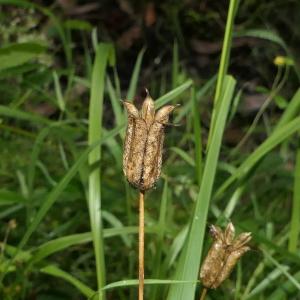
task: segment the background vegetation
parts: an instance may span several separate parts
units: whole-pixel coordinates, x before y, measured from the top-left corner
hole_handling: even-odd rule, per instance
[[[140,89],[148,88],[158,107],[169,102],[182,104],[175,112],[172,122],[181,126],[168,126],[162,176],[156,188],[146,196],[146,299],[191,300],[198,297],[202,286],[197,280],[199,265],[211,242],[207,234],[209,223],[224,226],[231,220],[239,231],[253,232],[252,250],[245,255],[229,279],[218,290],[209,292],[207,299],[300,299],[299,247],[300,207],[300,152],[299,147],[300,111],[299,26],[300,3],[296,0],[282,1],[174,1],[73,1],[69,0],[45,1],[0,0],[0,100],[0,283],[0,299],[136,299],[137,257],[137,193],[125,182],[122,172],[122,146],[126,117],[119,99],[141,101]]]

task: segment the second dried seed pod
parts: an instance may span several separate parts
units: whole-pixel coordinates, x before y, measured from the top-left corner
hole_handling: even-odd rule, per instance
[[[154,102],[147,90],[147,95],[143,103],[140,112],[132,103],[125,101],[123,102],[128,114],[128,122],[124,146],[123,163],[123,172],[130,184],[142,191],[148,190],[154,186],[160,175],[162,162],[162,154],[164,138],[164,130],[166,125],[168,124],[169,116],[176,106],[172,105],[164,106],[155,113]]]
[[[235,229],[232,223],[229,223],[226,228],[224,232],[217,226],[211,225],[210,232],[214,241],[205,259],[201,268],[200,274],[200,278],[203,285],[207,288],[214,289],[221,285],[224,280],[228,278],[234,267],[243,254],[250,249],[247,244],[251,239],[251,233],[242,233],[236,238],[234,238],[235,233]]]

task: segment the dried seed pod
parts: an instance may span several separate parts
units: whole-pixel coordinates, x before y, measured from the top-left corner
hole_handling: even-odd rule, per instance
[[[160,176],[162,161],[162,155],[164,136],[164,131],[165,127],[168,123],[170,113],[174,110],[175,106],[173,105],[164,106],[155,113],[154,102],[147,90],[147,95],[143,103],[140,112],[132,103],[125,101],[123,102],[128,114],[128,122],[124,146],[123,163],[123,172],[130,184],[142,191],[152,188]]]
[[[251,233],[242,233],[234,240],[235,229],[231,221],[227,226],[224,232],[217,226],[211,225],[210,232],[214,241],[205,259],[201,268],[200,274],[200,278],[203,285],[207,288],[215,289],[222,284],[222,282],[228,278],[231,272],[236,264],[243,254],[250,249],[247,244],[251,239]]]

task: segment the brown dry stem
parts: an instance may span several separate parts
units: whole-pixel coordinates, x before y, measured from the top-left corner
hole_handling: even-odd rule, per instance
[[[143,300],[144,298],[144,192],[140,190],[139,197],[139,287],[138,298],[139,300]]]
[[[200,298],[200,300],[204,300],[206,296],[207,292],[207,288],[203,288]]]

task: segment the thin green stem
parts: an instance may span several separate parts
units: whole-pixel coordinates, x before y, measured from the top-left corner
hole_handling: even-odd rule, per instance
[[[228,13],[225,31],[222,50],[219,68],[216,89],[214,99],[214,105],[211,120],[209,135],[207,145],[207,150],[210,145],[211,140],[212,136],[215,126],[215,122],[216,118],[220,105],[220,100],[224,84],[225,75],[227,75],[230,56],[232,37],[234,21],[236,13],[238,6],[239,0],[230,0],[229,8]]]
[[[297,248],[300,229],[300,143],[297,150],[294,178],[293,200],[292,208],[292,212],[290,228],[289,241],[289,251],[296,253],[297,252]]]

